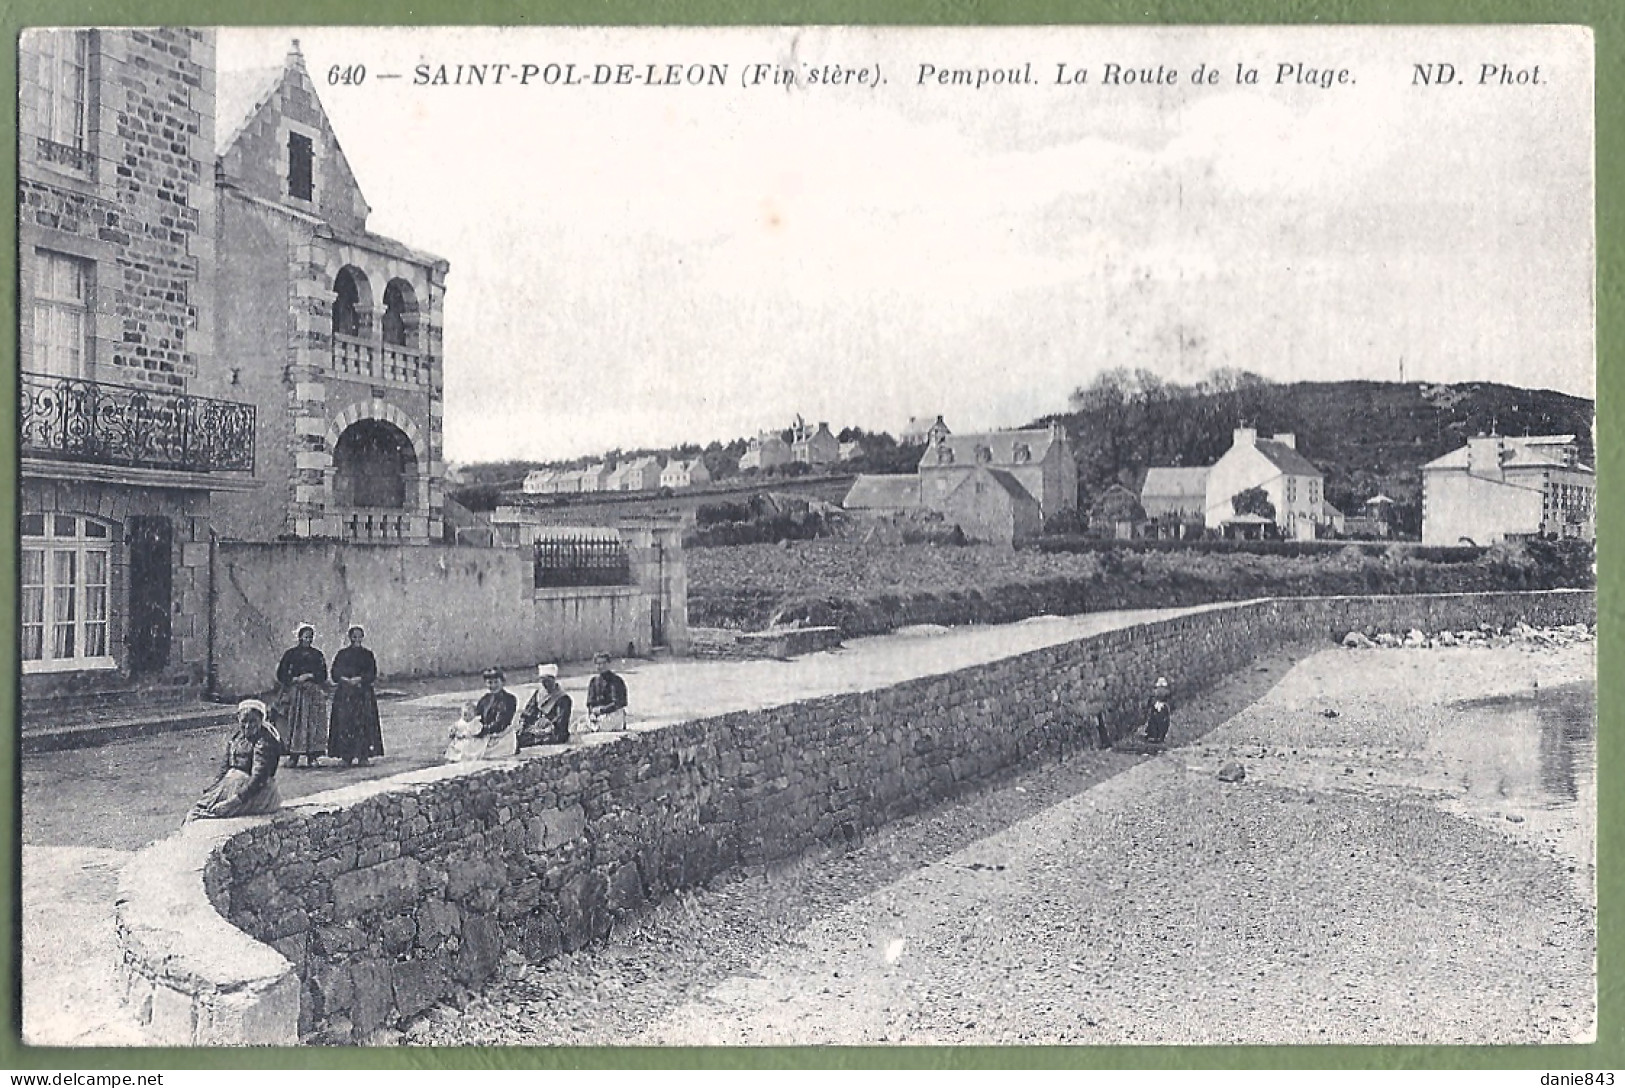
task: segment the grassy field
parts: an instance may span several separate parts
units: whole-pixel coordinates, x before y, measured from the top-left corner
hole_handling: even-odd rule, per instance
[[[777,621],[838,625],[849,635],[878,633],[913,623],[1007,622],[1033,615],[1192,604],[1254,597],[1335,594],[1448,592],[1592,585],[1590,560],[1567,549],[1515,546],[1493,548],[1472,562],[1439,562],[1413,557],[1402,544],[1381,549],[1353,546],[1313,557],[1172,552],[1052,554],[977,546],[887,545],[816,539],[780,545],[746,545],[688,550],[691,624],[753,630]]]

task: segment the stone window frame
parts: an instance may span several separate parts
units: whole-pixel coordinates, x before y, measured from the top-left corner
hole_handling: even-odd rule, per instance
[[[30,323],[28,339],[29,370],[51,376],[87,380],[94,377],[95,367],[97,263],[96,259],[37,245],[34,249],[36,261],[30,275],[24,277]],[[52,337],[56,326],[55,316],[77,314],[79,326],[78,364],[67,368],[55,367]],[[47,284],[56,281],[50,270],[70,265],[78,271],[78,297],[49,294]]]
[[[23,40],[36,61],[32,107],[33,134],[41,143],[38,153],[30,157],[36,162],[73,177],[89,179],[94,155],[94,118],[96,107],[92,72],[95,50],[91,30],[63,28],[30,30]],[[65,66],[76,70],[69,89],[59,77]],[[63,124],[62,105],[70,105],[71,120]],[[64,43],[71,43],[73,56],[65,59]]]
[[[21,515],[20,527],[19,606],[19,656],[23,674],[116,670],[117,666],[113,653],[115,624],[113,613],[117,526],[105,519],[81,513],[32,511]],[[64,657],[54,656],[53,631],[66,622],[71,624],[75,653]],[[64,586],[57,582],[56,555],[72,555],[74,571],[71,585]],[[92,628],[101,627],[101,654],[89,655],[76,652],[85,648]],[[71,621],[63,621],[57,614],[62,602],[57,593],[66,587],[70,594]],[[30,627],[39,627],[39,657],[28,657],[28,636]],[[38,591],[38,621],[30,620],[30,591]],[[101,580],[89,581],[93,556],[99,558]],[[99,619],[86,616],[100,591]],[[30,557],[39,555],[38,581],[30,571]],[[65,523],[73,525],[70,532],[62,531]]]
[[[314,211],[319,208],[324,191],[323,178],[323,150],[322,133],[318,128],[291,120],[284,116],[280,118],[277,130],[277,145],[276,168],[281,199],[293,206],[305,210]],[[311,142],[311,197],[307,200],[293,195],[291,188],[289,149],[291,145],[291,136],[296,134],[303,136]]]

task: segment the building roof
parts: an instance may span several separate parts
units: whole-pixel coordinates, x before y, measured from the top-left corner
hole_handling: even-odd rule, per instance
[[[953,466],[961,470],[960,479],[948,491],[949,496],[956,493],[970,481],[979,478],[984,474],[989,478],[1014,501],[1037,504],[1037,500],[1017,478],[1007,471],[982,464],[970,464]]]
[[[1344,513],[1328,500],[1322,499],[1321,505],[1323,513],[1329,517],[1343,517]]]
[[[286,69],[286,64],[272,67],[232,70],[221,70],[216,73],[215,154],[222,155],[230,148],[256,113],[278,89]]]
[[[1504,468],[1533,468],[1538,467],[1567,468],[1572,471],[1591,472],[1591,467],[1579,464],[1569,465],[1557,450],[1573,442],[1573,436],[1505,436],[1501,438],[1508,455],[1502,462]],[[1469,465],[1469,446],[1465,445],[1421,466],[1425,469],[1467,469]]]
[[[847,509],[901,508],[917,507],[921,501],[918,475],[858,475],[841,505]]]
[[[951,465],[976,465],[976,448],[985,445],[991,452],[990,466],[1007,466],[1025,463],[1016,461],[1014,453],[1016,445],[1025,443],[1028,448],[1030,462],[1043,461],[1056,437],[1049,429],[1035,429],[982,433],[950,434],[939,444],[952,449],[954,457]],[[922,468],[939,467],[935,446],[928,446],[920,462]]]
[[[1255,443],[1255,447],[1284,474],[1295,476],[1322,476],[1321,470],[1299,453],[1295,448],[1273,440],[1259,439]]]
[[[1205,467],[1153,467],[1147,469],[1145,478],[1140,494],[1142,501],[1146,498],[1205,500],[1206,486],[1209,469]]]

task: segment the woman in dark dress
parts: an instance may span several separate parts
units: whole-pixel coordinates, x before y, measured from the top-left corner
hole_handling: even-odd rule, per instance
[[[379,715],[374,686],[378,673],[375,657],[363,644],[366,631],[359,625],[353,625],[348,632],[350,644],[336,653],[331,663],[330,676],[335,685],[327,747],[328,754],[341,759],[347,768],[354,762],[366,767],[370,757],[384,755]]]
[[[302,623],[296,628],[297,644],[283,655],[276,674],[278,693],[275,709],[290,767],[297,767],[300,756],[305,756],[308,766],[317,766],[318,757],[326,753],[328,730],[328,711],[325,689],[328,673],[325,657],[313,644],[315,630],[312,624]]]

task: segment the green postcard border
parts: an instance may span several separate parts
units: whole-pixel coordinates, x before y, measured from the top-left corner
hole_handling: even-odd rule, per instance
[[[1625,5],[1599,0],[1341,0],[1074,0],[808,0],[780,5],[761,0],[542,0],[380,0],[342,12],[319,0],[297,0],[259,8],[251,18],[232,0],[133,0],[127,3],[16,0],[0,9],[0,25],[11,45],[0,60],[0,99],[17,102],[16,34],[28,25],[186,24],[289,25],[487,24],[498,25],[858,24],[895,25],[1396,23],[1401,24],[1556,23],[1591,25],[1596,44],[1598,475],[1617,480],[1625,448],[1613,430],[1621,378],[1601,363],[1625,333],[1625,225],[1619,186],[1625,148],[1617,118],[1625,76]],[[0,704],[12,717],[0,731],[0,776],[8,804],[0,805],[0,842],[13,894],[0,897],[0,996],[6,1026],[0,1030],[0,1068],[108,1069],[355,1068],[411,1069],[638,1068],[844,1068],[1433,1069],[1625,1070],[1625,973],[1620,963],[1625,941],[1617,907],[1625,891],[1625,809],[1613,780],[1599,773],[1599,1038],[1593,1045],[1485,1047],[1424,1046],[900,1048],[467,1049],[77,1050],[23,1047],[18,1040],[20,909],[17,881],[21,824],[17,754],[15,657],[0,665]],[[1604,486],[1599,497],[1599,709],[1598,766],[1616,768],[1625,754],[1616,727],[1625,678],[1615,673],[1622,606],[1614,539],[1625,538],[1625,514]],[[15,644],[16,538],[0,533],[0,646]],[[0,445],[0,525],[14,525],[17,487],[15,440]],[[0,297],[0,328],[16,329],[16,260],[5,262],[6,290]],[[16,254],[16,221],[8,216],[0,226],[0,252]],[[0,411],[15,420],[15,379],[0,383]],[[15,338],[8,334],[0,348],[8,375],[16,374]],[[8,153],[0,170],[15,193],[16,159]],[[15,136],[15,113],[7,111],[6,128]]]

